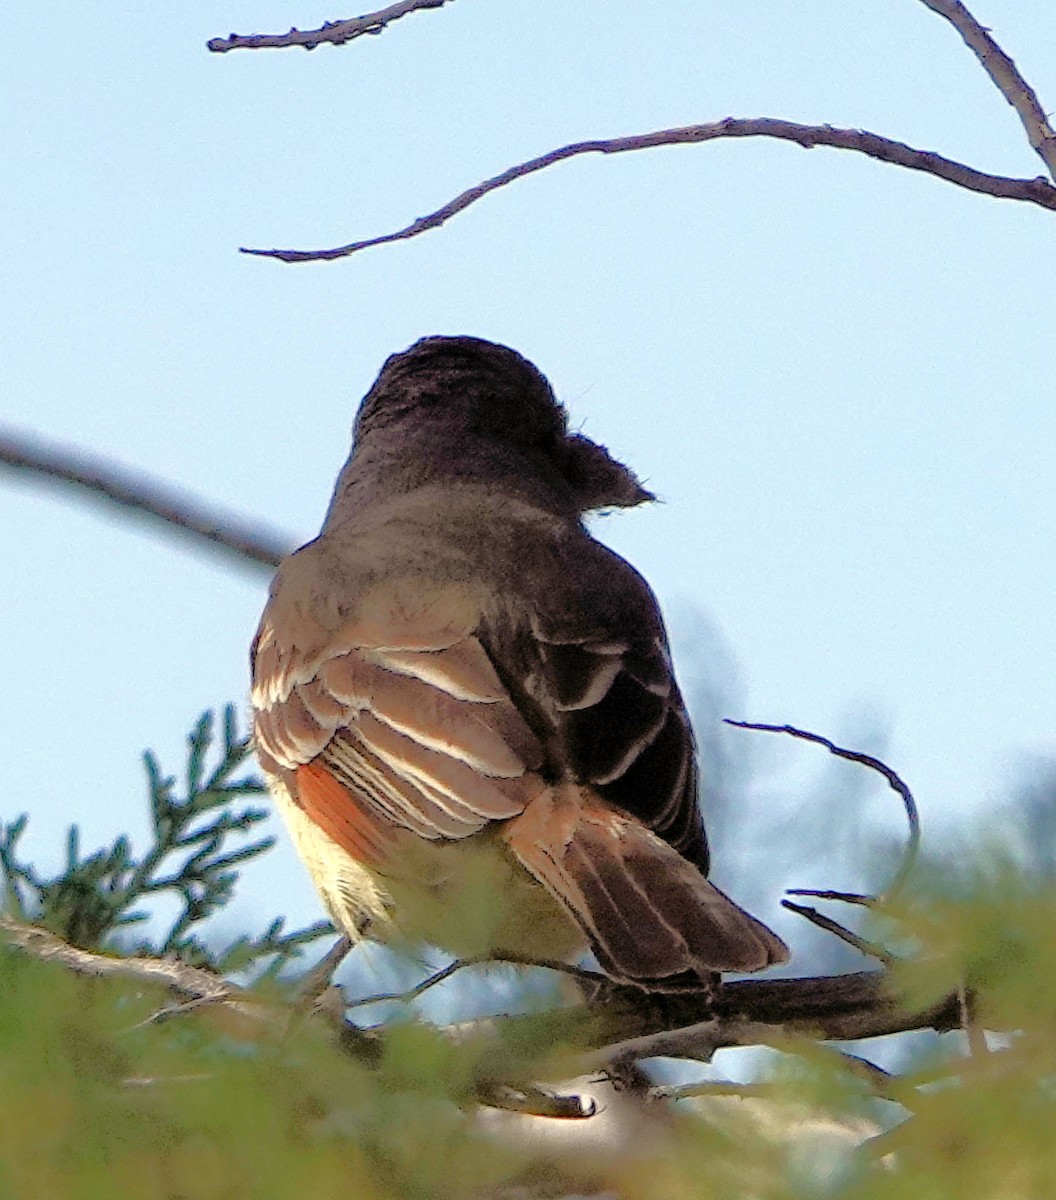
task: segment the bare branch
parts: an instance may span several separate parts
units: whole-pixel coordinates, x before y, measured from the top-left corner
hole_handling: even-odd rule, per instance
[[[342,258],[371,247],[411,238],[438,227],[491,192],[562,161],[588,153],[612,154],[670,145],[691,144],[727,138],[765,137],[792,142],[806,149],[821,145],[854,151],[879,160],[933,175],[970,190],[1000,198],[1016,199],[1056,211],[1056,188],[1043,178],[1021,179],[989,174],[929,151],[920,150],[867,131],[801,124],[772,118],[731,119],[609,139],[597,139],[569,144],[519,164],[464,191],[438,209],[399,230],[330,249],[312,250],[241,248],[241,252],[291,263]]]
[[[958,988],[958,1000],[961,1016],[961,1025],[966,1035],[968,1054],[976,1058],[990,1054],[986,1040],[985,1033],[976,1018],[974,997],[963,979]]]
[[[1023,77],[1011,58],[959,0],[922,0],[925,6],[952,24],[975,55],[995,85],[1018,114],[1032,147],[1047,166],[1050,177],[1056,180],[1056,133],[1050,123],[1036,93]]]
[[[21,431],[0,427],[0,467],[77,492],[159,521],[182,532],[195,546],[207,546],[239,561],[273,569],[292,548],[291,540],[272,530],[203,503],[191,495],[151,477],[130,471],[104,459],[93,459],[80,450],[58,446]]]
[[[873,957],[886,965],[892,961],[892,956],[874,944],[867,941],[834,920],[820,913],[813,907],[800,905],[786,899],[781,901],[783,907],[803,917],[815,926],[832,934],[864,955]]]
[[[332,986],[334,974],[349,953],[352,947],[351,939],[342,934],[337,939],[334,944],[319,961],[309,971],[301,981],[298,991],[298,1003],[310,1009],[317,1004],[327,990]]]
[[[840,1049],[834,1049],[833,1053],[855,1074],[867,1082],[877,1095],[893,1098],[892,1088],[898,1083],[898,1077],[869,1059]]]
[[[677,1085],[654,1085],[648,1089],[649,1098],[678,1100],[711,1096],[730,1096],[738,1098],[756,1098],[787,1099],[788,1091],[783,1085],[767,1082],[743,1084],[727,1080],[712,1079]],[[862,1080],[874,1095],[906,1104],[902,1094],[901,1079],[869,1060],[835,1047],[817,1046],[810,1053],[818,1054]]]
[[[314,965],[299,982],[294,1004],[296,1011],[291,1021],[291,1029],[295,1028],[299,1017],[318,1015],[324,1015],[333,1023],[343,1021],[347,1005],[343,991],[334,981],[334,975],[352,948],[352,940],[345,935],[340,935],[335,943],[319,962]]]
[[[195,967],[172,958],[137,957],[121,957],[86,951],[70,945],[58,936],[40,927],[0,914],[0,930],[6,943],[44,961],[56,961],[76,973],[99,977],[120,977],[144,984],[160,985],[172,991],[181,1001],[180,1008],[212,1003],[231,1004],[241,1012],[262,1015],[265,1009],[253,1000],[245,990],[205,968]]]
[[[878,906],[877,896],[826,889],[816,889],[797,888],[787,889],[788,895],[797,895],[841,902],[868,908],[874,908]]]
[[[902,862],[891,883],[879,899],[889,899],[900,890],[912,869],[919,851],[920,837],[920,825],[919,814],[915,800],[908,786],[895,771],[880,760],[870,755],[840,747],[823,736],[788,725],[777,725],[724,719],[724,723],[739,728],[761,731],[783,733],[824,746],[835,756],[859,763],[881,774],[902,800],[909,827],[907,843]],[[812,894],[801,890],[798,894]],[[839,899],[847,899],[842,893]]]
[[[240,48],[255,49],[299,46],[311,51],[324,42],[340,46],[363,35],[379,35],[391,23],[415,11],[441,7],[450,0],[402,0],[386,8],[354,18],[324,23],[319,29],[304,31],[291,28],[287,34],[241,35],[233,33],[226,38],[212,38],[206,45],[210,51],[221,53]]]

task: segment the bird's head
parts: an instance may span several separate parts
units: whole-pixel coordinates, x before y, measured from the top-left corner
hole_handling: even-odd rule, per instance
[[[478,457],[486,446],[509,468],[557,481],[571,493],[573,505],[581,512],[610,507],[630,507],[654,498],[627,467],[615,460],[601,444],[569,431],[567,414],[544,375],[530,362],[510,348],[478,338],[433,336],[422,339],[405,351],[389,357],[360,407],[354,426],[354,451],[381,438],[391,445],[398,437],[419,457],[434,447],[436,455]]]

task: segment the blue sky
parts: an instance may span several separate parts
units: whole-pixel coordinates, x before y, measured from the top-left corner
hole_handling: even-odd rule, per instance
[[[754,140],[577,160],[513,185],[426,236],[338,262],[287,266],[237,254],[238,245],[324,247],[395,228],[510,164],[566,142],[739,115],[864,127],[992,170],[1031,177],[1042,172],[1016,118],[952,29],[914,0],[634,4],[461,0],[340,48],[209,55],[207,38],[351,16],[316,4],[238,3],[163,7],[95,0],[40,6],[8,4],[2,48],[0,370],[2,420],[144,469],[306,540],[318,527],[359,400],[387,355],[428,333],[470,333],[509,343],[539,364],[584,430],[634,466],[664,502],[600,523],[598,532],[650,578],[668,614],[686,685],[710,666],[694,635],[698,611],[717,624],[739,664],[740,716],[886,740],[886,756],[914,785],[933,847],[1012,784],[1027,758],[1056,751],[1053,359],[1056,214],[975,194],[847,153]],[[88,842],[143,827],[140,751],[150,745],[176,766],[184,734],[203,707],[246,699],[246,653],[267,582],[6,477],[0,479],[1,624],[5,658],[0,817],[31,811],[30,850],[48,860],[67,821],[81,821]],[[1049,104],[1056,104],[1056,27],[1043,0],[980,0],[978,11]],[[256,926],[278,908],[311,920],[317,905],[290,851],[249,873],[235,918]],[[760,801],[795,791],[824,766],[815,750],[771,742],[759,749]],[[807,864],[772,888],[814,880]]]

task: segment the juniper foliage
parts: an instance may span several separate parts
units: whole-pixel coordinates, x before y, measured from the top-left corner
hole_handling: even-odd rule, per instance
[[[67,834],[65,864],[51,876],[42,873],[22,856],[20,843],[29,821],[26,813],[0,826],[0,860],[7,913],[49,929],[77,948],[175,956],[194,965],[209,965],[220,971],[263,969],[267,975],[277,974],[308,945],[333,931],[326,921],[286,932],[284,918],[276,917],[262,934],[243,936],[219,951],[203,935],[203,925],[231,899],[241,868],[270,849],[275,839],[258,833],[269,812],[251,801],[265,792],[263,783],[248,767],[251,750],[248,737],[239,734],[234,705],[225,706],[218,722],[214,711],[203,712],[189,734],[182,778],[164,772],[154,751],[143,753],[151,840],[138,854],[126,833],[118,834],[109,846],[83,852],[79,827],[71,823]],[[147,921],[158,909],[152,902],[165,897],[176,900],[176,911],[165,930],[152,937],[129,937],[126,931]]]

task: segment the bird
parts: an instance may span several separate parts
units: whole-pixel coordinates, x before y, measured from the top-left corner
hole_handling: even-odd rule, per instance
[[[657,601],[641,574],[587,531],[587,514],[643,504],[655,498],[604,446],[571,429],[568,414],[542,372],[512,348],[470,336],[429,336],[387,359],[354,418],[352,452],[339,474],[320,534],[280,563],[251,650],[253,740],[271,793],[334,923],[349,936],[406,948],[432,945],[456,956],[575,962],[589,950],[612,982],[658,993],[710,988],[719,972],[753,972],[788,960],[785,943],[708,880],[709,851],[700,807],[695,742]]]

